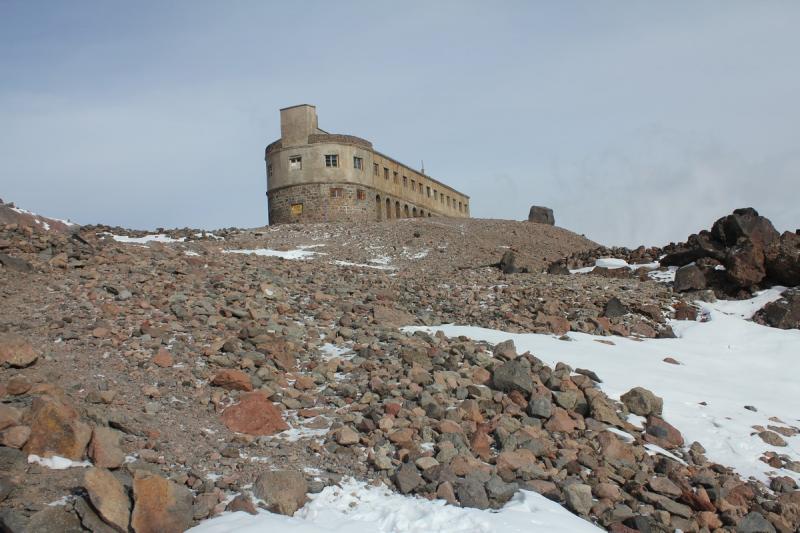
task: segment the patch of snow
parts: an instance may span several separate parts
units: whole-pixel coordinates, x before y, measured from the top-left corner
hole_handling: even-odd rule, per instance
[[[635,437],[629,433],[625,431],[619,429],[615,427],[607,427],[606,430],[622,438],[624,441],[629,443],[635,441]]]
[[[703,303],[701,307],[723,313],[727,315],[744,319],[749,319],[766,304],[780,299],[782,294],[786,287],[776,286],[767,290],[761,291],[753,298],[745,300],[719,300],[713,303]]]
[[[352,359],[355,355],[351,348],[346,346],[341,346],[330,343],[326,343],[319,347],[320,352],[322,352],[322,359],[327,361],[333,358]]]
[[[225,238],[210,232],[200,232],[196,233],[193,233],[194,237],[200,238],[204,237],[211,238],[217,240],[225,240]]]
[[[292,250],[283,251],[263,248],[261,249],[223,250],[223,253],[232,254],[243,254],[272,257],[277,257],[289,260],[302,260],[310,258],[316,255],[325,255],[323,253],[310,251],[300,248]]]
[[[46,504],[51,507],[62,506],[66,505],[76,498],[72,495],[65,495],[58,499],[50,503]]]
[[[310,501],[291,518],[261,510],[254,517],[243,512],[227,513],[201,523],[188,531],[192,533],[259,533],[267,531],[279,531],[283,533],[460,533],[585,533],[602,531],[590,523],[574,515],[559,505],[534,492],[520,490],[500,511],[484,510],[446,505],[443,500],[430,501],[422,498],[395,494],[383,485],[375,487],[349,479],[337,486],[328,486],[318,494],[308,494]]]
[[[671,452],[657,445],[651,443],[647,443],[643,445],[647,451],[649,455],[663,455],[672,459],[676,461],[685,466],[688,464],[682,459]]]
[[[614,337],[614,346],[596,342],[608,338],[573,332],[568,334],[573,342],[563,342],[548,334],[517,334],[476,327],[451,325],[402,328],[405,332],[426,331],[432,334],[440,330],[450,337],[465,336],[495,344],[512,338],[519,352],[529,351],[550,365],[561,361],[573,366],[593,369],[603,379],[602,388],[611,397],[616,399],[635,386],[645,387],[664,399],[663,417],[680,430],[688,444],[698,440],[705,448],[708,459],[733,468],[741,475],[767,482],[769,472],[777,471],[759,459],[766,451],[789,455],[795,461],[800,460],[800,436],[786,437],[787,447],[774,447],[761,440],[753,429],[755,425],[767,426],[774,423],[768,419],[775,416],[789,424],[796,424],[800,410],[800,396],[797,392],[797,377],[800,373],[800,330],[784,330],[763,326],[745,319],[765,303],[778,298],[781,287],[759,293],[754,299],[741,301],[696,302],[709,321],[670,321],[676,339],[634,339]],[[800,474],[778,468],[779,473],[800,480]],[[668,356],[681,360],[681,365],[666,364],[662,360]],[[745,405],[756,406],[757,412],[744,409]]]
[[[117,235],[106,232],[100,234],[103,235],[110,235],[112,239],[118,242],[130,244],[144,244],[149,242],[172,243],[185,241],[185,238],[174,239],[164,234],[153,234],[140,237],[132,237],[121,235]]]
[[[647,275],[652,279],[658,282],[665,283],[669,283],[674,282],[675,278],[675,274],[679,268],[676,266],[670,266],[665,270],[654,270],[650,271]]]
[[[371,268],[381,270],[395,270],[395,267],[391,266],[386,266],[374,264],[362,264],[339,260],[331,261],[331,264],[342,266],[350,266],[364,268]]]
[[[199,256],[200,254],[196,252],[189,250],[188,250],[183,253],[187,256]]]
[[[55,455],[51,457],[42,457],[33,454],[28,455],[27,462],[30,464],[38,464],[44,467],[55,470],[62,470],[74,467],[90,467],[93,465],[88,461],[74,461],[70,459]]]
[[[599,258],[595,260],[595,265],[578,269],[571,269],[569,273],[576,274],[583,274],[591,272],[597,267],[601,267],[611,269],[628,268],[632,270],[636,270],[640,268],[645,268],[649,270],[653,270],[659,268],[660,264],[657,262],[641,264],[630,264],[626,261],[618,258],[607,257],[605,258]]]

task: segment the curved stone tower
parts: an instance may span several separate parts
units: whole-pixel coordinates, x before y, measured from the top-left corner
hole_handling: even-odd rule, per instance
[[[281,138],[266,147],[267,189],[270,224],[302,222],[357,221],[379,221],[383,219],[439,216],[458,217],[469,217],[469,197],[430,177],[374,150],[371,142],[351,135],[331,134],[319,129],[315,107],[306,104],[281,109]]]

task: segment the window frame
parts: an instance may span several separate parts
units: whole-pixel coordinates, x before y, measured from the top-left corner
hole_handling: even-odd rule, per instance
[[[302,170],[302,156],[298,155],[293,156],[289,156],[288,160],[289,162],[289,170],[291,171],[298,170]]]
[[[327,168],[339,168],[339,158],[338,154],[324,154],[325,166]]]

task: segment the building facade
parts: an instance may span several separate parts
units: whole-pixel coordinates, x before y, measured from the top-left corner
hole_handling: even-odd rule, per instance
[[[266,147],[267,190],[270,224],[299,222],[376,221],[399,218],[443,216],[454,217],[469,217],[469,197],[419,171],[413,169],[375,150],[371,142],[351,135],[331,134],[319,129],[315,106],[299,105],[280,110],[281,120],[281,138]]]

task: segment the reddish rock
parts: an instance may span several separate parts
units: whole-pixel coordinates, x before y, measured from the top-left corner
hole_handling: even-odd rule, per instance
[[[570,323],[566,318],[560,316],[546,315],[540,312],[537,315],[535,319],[535,324],[545,327],[549,331],[556,335],[563,335],[569,332],[571,328]]]
[[[645,441],[652,443],[667,449],[673,449],[684,445],[684,440],[680,432],[661,418],[654,416],[648,416],[646,424],[646,430],[644,436]]]
[[[0,445],[12,448],[18,449],[22,448],[29,438],[31,432],[29,427],[25,426],[14,426],[0,432]]]
[[[537,460],[535,453],[529,449],[523,448],[518,448],[520,449],[500,453],[497,458],[496,465],[498,470],[506,470],[512,472],[516,472],[536,464]]]
[[[280,410],[270,401],[264,393],[258,391],[242,395],[238,403],[226,408],[221,417],[224,424],[232,431],[253,435],[271,435],[286,430],[288,426],[283,419]]]
[[[100,468],[90,468],[84,475],[84,487],[94,508],[102,519],[113,528],[122,533],[127,533],[130,519],[130,501],[123,485],[107,470]]]
[[[125,457],[124,453],[119,446],[120,436],[119,432],[111,428],[99,426],[94,428],[91,441],[88,450],[88,454],[91,459],[93,464],[97,467],[113,469],[118,468],[123,464]]]
[[[189,526],[193,517],[192,506],[192,494],[188,489],[162,477],[150,474],[143,474],[133,480],[134,507],[131,519],[131,525],[135,533],[183,533]]]
[[[253,485],[253,494],[264,502],[270,511],[284,515],[291,516],[307,502],[308,487],[305,478],[300,472],[293,470],[267,471],[260,474]]]
[[[477,430],[472,436],[470,440],[470,446],[474,454],[486,461],[492,454],[491,444],[493,439],[488,435],[486,425],[480,425]]]
[[[248,496],[243,494],[239,494],[228,504],[225,510],[229,512],[233,512],[242,511],[252,515],[257,515],[258,513],[254,504]]]
[[[162,368],[167,368],[173,366],[174,360],[173,356],[169,351],[164,348],[160,348],[156,354],[152,359],[153,364]]]
[[[5,364],[15,368],[21,368],[26,367],[34,363],[40,355],[27,340],[20,336],[15,334],[5,334],[0,336],[0,365]]]
[[[21,375],[17,375],[9,379],[7,383],[7,393],[15,396],[24,394],[29,392],[32,387],[31,383],[25,376]]]
[[[622,441],[614,434],[608,431],[602,431],[598,434],[597,439],[600,444],[603,457],[605,460],[613,464],[617,463],[631,466],[636,463],[636,457],[632,447]]]
[[[575,421],[570,417],[567,411],[558,407],[553,408],[553,413],[549,420],[546,422],[544,427],[549,431],[554,432],[566,432],[566,433],[574,431],[576,427]]]
[[[221,387],[230,390],[252,391],[253,388],[251,379],[249,375],[239,370],[229,369],[223,369],[216,374],[211,381],[212,385]]]
[[[389,402],[384,405],[384,412],[391,415],[396,416],[402,408],[402,404],[394,402]]]
[[[405,311],[398,310],[383,306],[374,306],[373,311],[373,318],[376,324],[387,327],[395,328],[412,325],[415,323],[415,317]]]
[[[31,428],[31,434],[24,448],[25,453],[48,457],[56,455],[78,461],[84,458],[85,451],[92,434],[91,427],[82,421],[74,408],[51,397],[44,396],[34,399],[26,420]]]
[[[2,403],[0,403],[0,430],[6,429],[6,428],[17,425],[21,422],[22,416],[21,412],[15,408]]]

